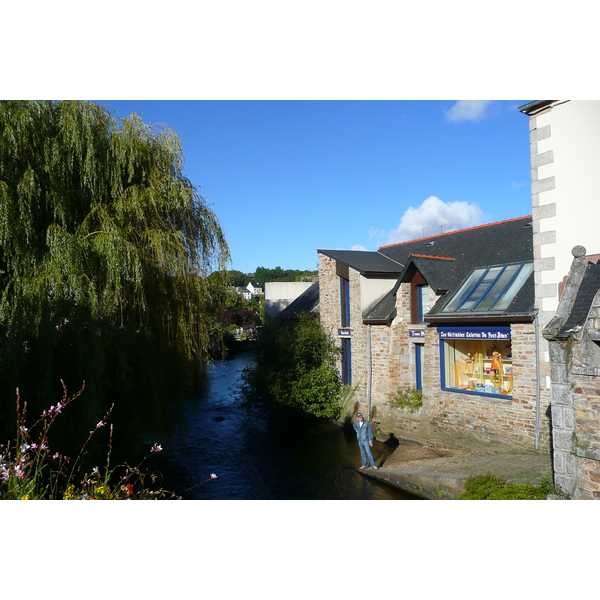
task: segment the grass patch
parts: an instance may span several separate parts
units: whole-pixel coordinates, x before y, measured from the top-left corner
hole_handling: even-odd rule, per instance
[[[394,406],[405,409],[409,412],[416,412],[420,410],[422,406],[422,391],[415,389],[408,389],[406,390],[398,390],[393,401]]]
[[[545,500],[549,494],[553,491],[549,478],[545,477],[541,480],[539,485],[524,483],[509,483],[504,479],[489,473],[485,475],[470,476],[465,483],[465,491],[456,498],[464,500]]]

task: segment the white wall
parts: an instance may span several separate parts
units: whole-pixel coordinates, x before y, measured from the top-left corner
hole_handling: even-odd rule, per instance
[[[369,309],[394,287],[398,277],[387,279],[368,278],[361,275],[360,278],[361,302],[361,312],[363,314]]]
[[[265,285],[265,312],[267,316],[271,317],[275,316],[290,304],[307,289],[313,284],[309,282],[267,282]]]
[[[541,301],[540,309],[545,312],[554,312],[558,304],[558,285],[568,273],[572,260],[571,249],[577,245],[583,245],[589,254],[600,253],[600,101],[571,101],[554,104],[553,108],[534,117],[534,123],[538,133],[532,137],[532,185],[533,214],[537,226],[534,230],[539,254],[536,258],[539,262],[538,279]],[[537,181],[533,179],[534,172],[537,176]]]

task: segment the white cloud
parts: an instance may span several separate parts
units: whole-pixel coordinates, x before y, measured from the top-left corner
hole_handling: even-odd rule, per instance
[[[393,244],[474,226],[482,223],[483,212],[479,206],[463,201],[459,201],[446,203],[434,196],[430,196],[417,208],[409,207],[401,218],[398,228],[389,232],[387,244]]]
[[[360,244],[354,244],[351,248],[351,250],[364,251],[366,251],[366,248]]]
[[[386,235],[385,231],[381,229],[373,227],[371,227],[368,234],[369,238],[369,239],[380,238]]]
[[[516,189],[524,187],[530,185],[530,181],[517,182],[513,181],[512,184],[512,189]]]
[[[444,111],[446,120],[451,122],[474,121],[478,121],[487,117],[493,101],[483,100],[458,100],[451,109]]]

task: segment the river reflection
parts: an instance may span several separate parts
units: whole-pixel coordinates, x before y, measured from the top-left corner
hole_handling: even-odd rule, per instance
[[[214,362],[209,371],[206,391],[199,397],[187,399],[181,424],[169,432],[147,433],[145,443],[159,442],[164,450],[153,458],[152,467],[164,474],[163,487],[174,491],[185,499],[262,499],[321,499],[416,499],[411,495],[374,481],[354,471],[360,464],[360,456],[354,433],[329,423],[284,427],[273,425],[271,415],[262,414],[258,408],[246,406],[238,396],[237,389],[243,370],[251,364],[252,354],[243,353],[225,362]],[[382,450],[376,441],[375,456]],[[210,479],[211,473],[217,474],[217,479]]]

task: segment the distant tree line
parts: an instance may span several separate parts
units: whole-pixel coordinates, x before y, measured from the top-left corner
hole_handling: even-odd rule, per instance
[[[260,266],[256,268],[255,273],[245,273],[235,270],[228,271],[228,275],[231,286],[240,287],[244,287],[251,281],[264,287],[266,282],[288,282],[309,281],[318,274],[317,270],[312,271],[292,269],[283,269],[279,266],[272,268],[268,268]]]

